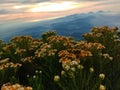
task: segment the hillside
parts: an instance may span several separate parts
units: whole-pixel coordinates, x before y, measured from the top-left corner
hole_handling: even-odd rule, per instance
[[[29,35],[35,38],[38,37],[40,37],[41,33],[49,30],[57,30],[58,34],[67,36],[71,36],[75,38],[76,39],[80,39],[81,37],[82,39],[81,34],[83,34],[87,32],[94,26],[102,26],[104,25],[112,27],[112,26],[116,26],[120,27],[120,20],[117,18],[120,18],[120,15],[118,14],[114,14],[107,12],[100,11],[95,13],[93,12],[77,14],[72,15],[59,18],[55,19],[41,21],[33,22],[28,22],[16,24],[15,22],[7,27],[5,25],[1,25],[0,32],[0,38],[6,41],[10,38],[17,35]]]

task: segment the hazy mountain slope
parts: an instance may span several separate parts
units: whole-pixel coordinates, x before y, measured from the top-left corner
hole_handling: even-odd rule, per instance
[[[119,14],[115,14],[100,12],[95,13],[91,12],[90,13],[82,14],[76,14],[64,17],[51,20],[48,20],[36,22],[26,23],[22,25],[23,24],[19,25],[16,26],[18,27],[10,28],[9,27],[10,33],[8,34],[7,35],[5,31],[1,33],[0,31],[0,38],[5,39],[3,40],[7,40],[12,37],[18,35],[30,35],[34,37],[40,37],[41,33],[49,30],[55,30],[61,35],[72,36],[76,39],[82,38],[81,37],[80,35],[87,32],[94,26],[100,26],[105,25],[109,26],[113,27],[111,26],[116,26],[120,27],[120,16]]]

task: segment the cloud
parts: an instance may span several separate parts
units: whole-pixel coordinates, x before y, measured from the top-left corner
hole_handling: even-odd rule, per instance
[[[83,2],[87,1],[91,1],[90,2],[95,1],[99,2],[97,1],[107,1],[105,0],[0,0],[0,4],[11,3],[16,3],[29,4],[36,3],[49,2],[57,2],[61,1],[59,2],[64,1],[76,1],[74,2],[78,1],[82,2],[85,1]]]
[[[36,3],[49,2],[57,2],[61,1],[59,2],[64,1],[68,1],[81,2],[99,2],[104,1],[109,3],[110,2],[112,1],[115,2],[120,0],[108,0],[110,1],[106,0],[0,0],[0,4],[12,3],[16,3],[29,4]]]
[[[36,19],[35,20],[44,18],[49,17],[49,18],[51,17],[55,17],[59,16],[59,13],[61,17],[62,16],[69,14],[70,16],[70,14],[88,12],[92,11],[94,12],[99,10],[112,11],[120,12],[120,1],[118,0],[108,0],[110,1],[106,0],[0,0],[0,21],[15,20],[20,19],[24,20],[28,20],[32,19],[32,20]],[[68,6],[64,5],[66,8],[65,10],[62,5],[62,2],[63,3],[68,1],[71,2],[76,2],[72,4],[72,5],[68,5]],[[74,6],[78,5],[79,6],[80,4],[80,7],[78,7],[72,8],[71,6],[73,5],[73,6],[76,5]],[[36,12],[40,12],[36,14],[35,14]],[[55,6],[52,4],[56,4]],[[68,9],[67,9],[69,7],[70,7],[70,8]],[[57,7],[59,6],[59,7],[59,8]],[[49,11],[48,9],[49,7]],[[51,11],[50,9],[51,7]],[[52,10],[53,9],[55,10]],[[57,6],[58,3],[59,5],[58,4]],[[60,6],[61,5],[60,7],[59,4]],[[71,8],[70,10],[71,7],[72,9]]]
[[[22,5],[20,4],[14,3],[10,4],[6,3],[8,4],[0,4],[1,8],[0,9],[0,14],[11,14],[24,13],[26,12],[27,8],[15,9],[14,7],[17,5]]]
[[[7,14],[12,13],[12,8],[13,4],[0,4],[1,8],[0,9],[0,14]]]
[[[52,1],[50,0],[0,0],[0,4],[11,3],[22,3],[24,4],[27,3],[25,4],[29,3],[27,4],[34,3],[38,3]]]
[[[0,14],[7,14],[9,12],[6,10],[2,9],[1,11],[0,9]]]
[[[94,1],[92,0],[50,0],[53,1]]]

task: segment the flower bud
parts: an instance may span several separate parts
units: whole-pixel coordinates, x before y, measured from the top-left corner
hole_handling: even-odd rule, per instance
[[[81,70],[85,67],[82,65],[78,65],[77,68]]]
[[[40,74],[42,74],[42,71],[39,71]]]
[[[100,85],[99,90],[106,90],[106,87],[104,85]]]
[[[38,70],[36,70],[35,73],[38,73]]]
[[[72,70],[71,71],[75,72],[76,71],[74,67],[70,69]]]
[[[67,71],[71,68],[69,67],[71,66],[67,65],[63,68]]]
[[[90,70],[91,73],[94,72],[94,68],[91,67]]]
[[[100,75],[99,73],[99,78],[103,80],[105,77],[105,76],[102,72]]]
[[[65,71],[62,70],[61,73],[62,76],[65,75]]]
[[[35,79],[36,77],[34,74],[33,78]]]
[[[30,77],[28,74],[27,77]]]
[[[55,77],[54,75],[54,81],[57,82],[60,80],[60,76],[56,75]]]

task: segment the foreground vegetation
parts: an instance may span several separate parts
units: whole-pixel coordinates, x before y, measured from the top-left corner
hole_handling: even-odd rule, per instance
[[[83,35],[84,39],[85,40],[75,41],[73,38],[69,37],[61,36],[57,35],[55,31],[50,31],[42,34],[42,38],[40,39],[35,39],[29,36],[17,36],[12,38],[9,42],[5,43],[2,41],[0,41],[0,82],[1,90],[56,90],[120,90],[120,58],[120,36],[118,32],[118,28],[116,27],[110,28],[106,26],[102,26],[104,27],[93,27],[90,32]]]

